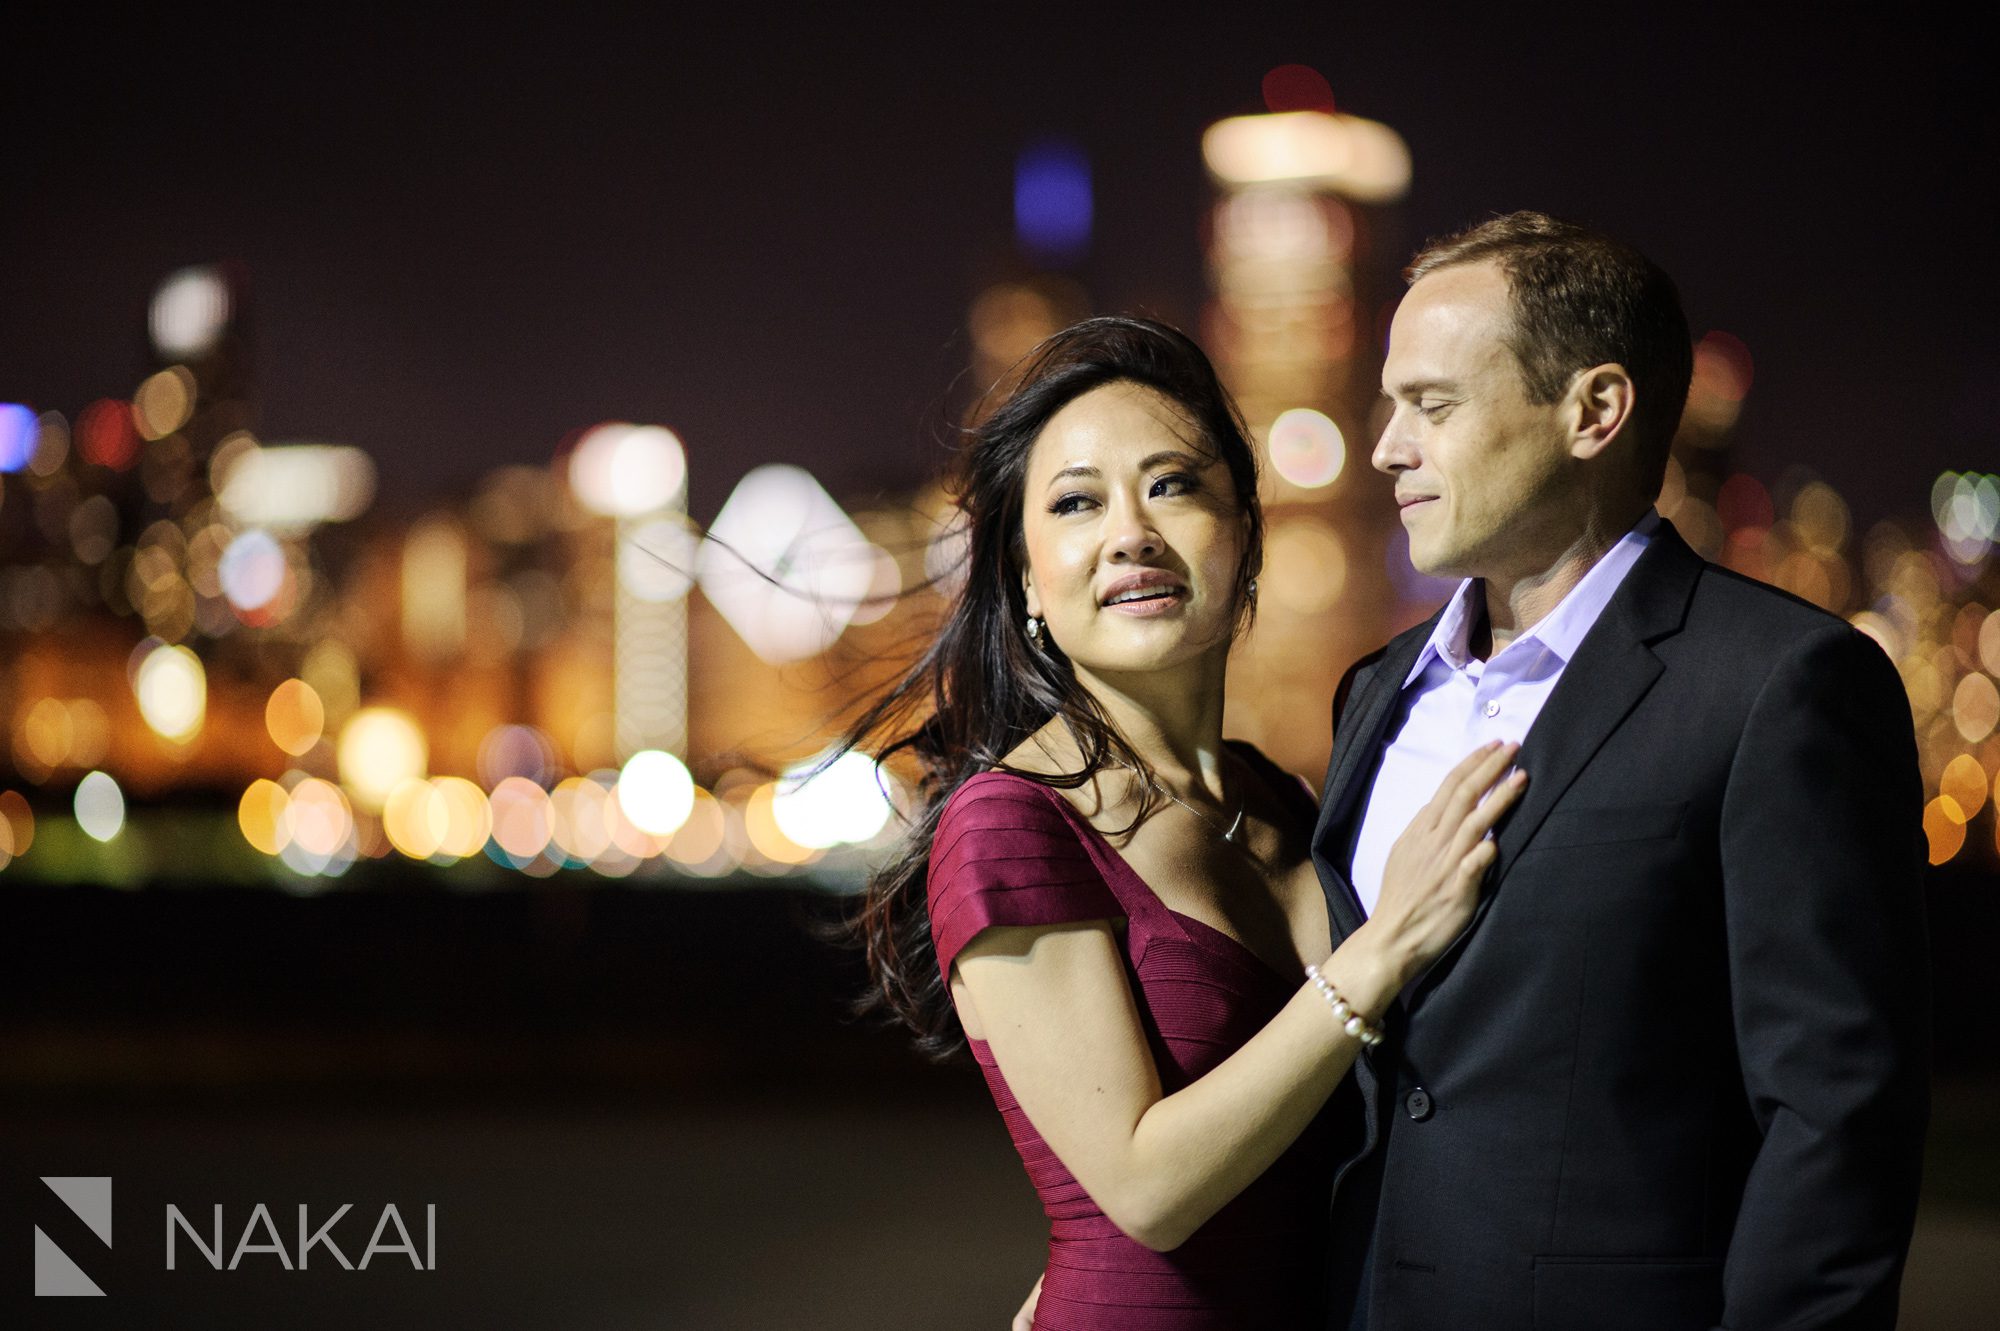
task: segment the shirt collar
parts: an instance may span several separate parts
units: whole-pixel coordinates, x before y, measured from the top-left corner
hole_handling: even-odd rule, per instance
[[[1651,510],[1592,566],[1555,608],[1508,649],[1530,638],[1566,663],[1573,655],[1639,557],[1650,544],[1662,520],[1656,511]],[[1471,628],[1479,608],[1474,598],[1484,595],[1482,581],[1472,578],[1460,582],[1404,681],[1406,689],[1436,659],[1454,670],[1463,670],[1472,659],[1469,648]]]

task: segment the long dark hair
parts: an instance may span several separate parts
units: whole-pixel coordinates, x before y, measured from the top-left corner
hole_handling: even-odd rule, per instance
[[[1042,342],[1011,378],[1016,384],[993,411],[963,433],[946,489],[958,508],[963,582],[935,636],[913,665],[862,713],[827,760],[850,749],[875,747],[878,763],[903,754],[915,759],[920,781],[907,833],[869,884],[847,928],[864,950],[871,984],[856,1006],[861,1014],[884,1014],[910,1027],[925,1054],[942,1059],[962,1047],[963,1035],[938,966],[929,928],[926,894],[927,867],[939,816],[952,791],[976,773],[1009,768],[1004,757],[1055,717],[1063,719],[1084,758],[1077,771],[1059,774],[1017,773],[1059,788],[1082,786],[1106,765],[1127,765],[1140,775],[1148,801],[1156,787],[1152,772],[1115,729],[1057,648],[1033,644],[1025,630],[1023,509],[1028,461],[1038,436],[1057,411],[1092,389],[1123,380],[1152,388],[1177,403],[1227,469],[1249,533],[1234,595],[1240,633],[1252,610],[1251,582],[1261,565],[1263,532],[1254,452],[1239,413],[1201,349],[1177,329],[1148,319],[1106,316],[1079,322]]]

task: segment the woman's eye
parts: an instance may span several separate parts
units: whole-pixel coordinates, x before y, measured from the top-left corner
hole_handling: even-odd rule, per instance
[[[1197,487],[1194,478],[1184,474],[1176,473],[1159,477],[1153,482],[1150,493],[1156,497],[1186,493]]]
[[[1049,505],[1049,513],[1059,516],[1064,516],[1078,511],[1090,501],[1088,496],[1075,492],[1061,496]]]

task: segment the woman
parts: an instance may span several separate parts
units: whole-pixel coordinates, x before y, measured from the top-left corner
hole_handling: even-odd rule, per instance
[[[968,1039],[1052,1222],[1049,1261],[1032,1315],[1035,1328],[1236,1328],[1317,1324],[1329,1193],[1337,1154],[1360,1129],[1359,1106],[1326,1107],[1397,992],[1465,926],[1493,849],[1485,835],[1523,787],[1506,748],[1485,748],[1463,762],[1393,852],[1375,915],[1329,957],[1326,904],[1307,849],[1315,808],[1302,783],[1221,732],[1227,653],[1254,608],[1262,539],[1253,450],[1207,359],[1184,335],[1150,321],[1100,317],[1044,342],[1005,402],[971,433],[956,487],[970,540],[963,585],[929,651],[852,732],[914,753],[924,771],[920,812],[898,858],[871,885],[861,914],[877,1004],[904,1019],[935,1054]]]

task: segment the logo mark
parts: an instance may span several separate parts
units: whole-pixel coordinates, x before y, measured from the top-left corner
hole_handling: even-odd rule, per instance
[[[110,1248],[112,1241],[112,1181],[111,1177],[43,1176],[42,1181]],[[103,1296],[103,1290],[36,1225],[35,1230],[35,1296]]]

